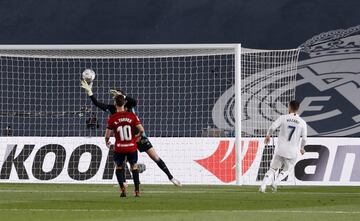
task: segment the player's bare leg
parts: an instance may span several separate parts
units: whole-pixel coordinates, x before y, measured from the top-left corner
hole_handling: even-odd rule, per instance
[[[154,148],[151,148],[146,151],[146,152],[148,155],[158,166],[168,177],[169,180],[176,186],[182,186],[182,183],[181,185],[180,181],[173,177],[173,176],[170,172],[166,165],[162,160],[157,154]]]
[[[135,189],[134,192],[134,196],[136,197],[140,197],[140,185],[139,172],[137,164],[133,164],[132,166],[131,164],[131,170],[133,177]]]
[[[116,166],[116,172],[115,172],[118,182],[120,186],[120,193],[121,191],[120,197],[126,197],[126,187],[124,186],[125,178],[125,170],[123,166]]]

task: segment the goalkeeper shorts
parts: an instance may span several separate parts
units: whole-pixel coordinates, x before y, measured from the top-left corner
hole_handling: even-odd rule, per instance
[[[151,143],[147,137],[141,137],[141,139],[138,143],[137,141],[138,149],[141,152],[145,152],[151,148],[153,147]]]

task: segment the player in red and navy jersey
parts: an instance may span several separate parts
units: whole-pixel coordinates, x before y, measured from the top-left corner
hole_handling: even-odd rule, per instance
[[[140,184],[139,178],[139,174],[137,162],[138,159],[137,144],[141,137],[144,132],[144,129],[139,119],[134,113],[126,111],[124,105],[126,104],[126,100],[123,95],[119,95],[115,97],[115,101],[116,113],[115,113],[109,117],[107,127],[105,134],[105,140],[106,144],[109,148],[113,148],[113,158],[116,165],[116,176],[121,189],[121,193],[120,197],[126,197],[126,192],[124,184],[125,180],[125,172],[124,163],[126,159],[130,165],[135,187],[135,195],[136,197],[140,196],[140,192],[139,188]],[[114,134],[116,140],[115,145],[111,145],[111,143],[109,140],[112,134]]]
[[[152,145],[145,133],[143,133],[138,143],[138,150],[141,152],[146,152],[148,155],[158,166],[167,176],[172,183],[177,186],[182,186],[179,180],[176,179],[171,173],[169,169],[163,160],[159,156]],[[106,104],[98,101],[94,95],[92,91],[92,84],[89,84],[84,80],[81,81],[81,86],[86,92],[90,98],[94,105],[102,110],[111,113],[109,114],[113,114],[116,112],[116,108],[114,104]],[[126,102],[125,106],[125,110],[133,112],[138,102],[133,98],[126,96],[124,94],[121,90],[111,90],[110,92],[113,97],[117,95],[123,95],[125,96]]]

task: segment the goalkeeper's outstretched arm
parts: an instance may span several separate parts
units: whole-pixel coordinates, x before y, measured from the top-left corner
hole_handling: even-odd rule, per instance
[[[81,86],[85,91],[90,98],[93,104],[97,107],[104,111],[108,111],[112,114],[116,112],[116,108],[115,105],[111,104],[106,104],[101,102],[97,100],[92,91],[92,85],[90,85],[84,80],[81,81]],[[125,107],[127,110],[131,110],[137,106],[137,100],[129,96],[126,96],[124,95],[127,102],[125,105]],[[115,90],[110,90],[110,93],[113,97],[117,95],[119,92]]]
[[[85,91],[90,98],[93,104],[97,107],[104,111],[108,111],[109,110],[112,114],[116,112],[116,107],[112,104],[106,104],[98,101],[94,95],[93,94],[92,89],[92,85],[90,85],[84,80],[81,81],[81,86]]]
[[[111,113],[115,113],[116,112],[116,108],[114,108],[114,105],[105,104],[101,102],[98,101],[94,95],[93,95],[91,96],[90,97],[90,98],[94,105],[104,111],[108,111],[108,109]]]

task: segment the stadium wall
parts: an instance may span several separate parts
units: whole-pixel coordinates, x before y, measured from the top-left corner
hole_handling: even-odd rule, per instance
[[[109,151],[100,137],[85,138],[77,137],[52,138],[48,137],[18,137],[14,138],[2,138],[0,150],[0,182],[23,183],[98,183],[115,184],[114,168]],[[227,138],[151,138],[155,147],[175,176],[186,184],[235,184],[235,155],[234,140]],[[295,173],[289,176],[282,184],[289,185],[360,185],[360,138],[310,138],[308,144],[305,148],[307,153],[299,157],[295,167]],[[263,167],[270,162],[271,154],[263,143],[263,139],[243,139],[243,181],[245,185],[251,185],[258,184],[265,172]],[[141,181],[145,184],[168,184],[167,178],[149,158],[142,152],[139,157],[139,162],[146,165],[146,169],[141,175]]]

